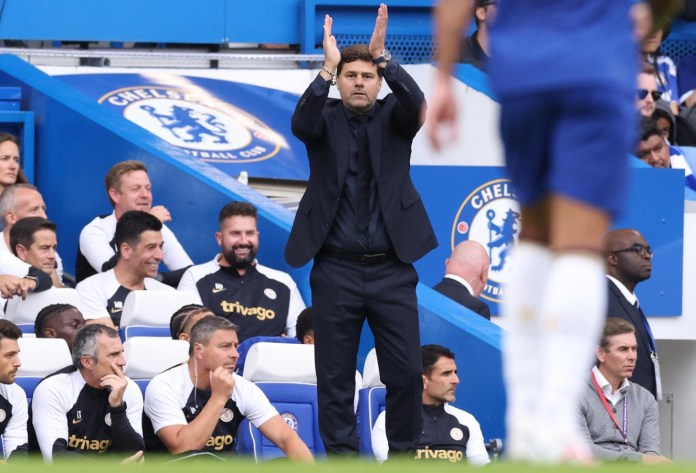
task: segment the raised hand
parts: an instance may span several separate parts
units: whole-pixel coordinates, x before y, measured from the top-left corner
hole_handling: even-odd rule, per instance
[[[333,20],[331,16],[326,14],[323,28],[324,30],[323,42],[324,56],[324,66],[330,73],[334,73],[341,59],[341,55],[336,43],[336,39],[332,34],[332,28]]]
[[[375,58],[379,56],[385,48],[385,43],[388,18],[388,10],[386,4],[380,4],[376,20],[374,29],[369,46],[369,50],[373,58]]]

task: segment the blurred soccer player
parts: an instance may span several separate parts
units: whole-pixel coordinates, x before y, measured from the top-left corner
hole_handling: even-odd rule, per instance
[[[504,371],[508,395],[507,430],[510,459],[550,462],[567,461],[589,462],[592,454],[581,441],[572,413],[587,372],[606,309],[606,287],[601,256],[602,239],[614,216],[622,209],[625,195],[629,152],[632,147],[637,53],[631,17],[639,19],[637,25],[644,33],[649,16],[646,5],[628,0],[608,2],[602,0],[502,1],[491,29],[491,57],[488,70],[501,104],[501,133],[505,147],[507,167],[522,208],[523,226],[515,253],[503,313],[510,323],[504,349]],[[457,56],[462,31],[471,16],[469,1],[442,0],[437,12],[439,65],[430,102],[428,133],[435,148],[440,146],[438,132],[441,125],[455,126],[456,102],[450,73]]]

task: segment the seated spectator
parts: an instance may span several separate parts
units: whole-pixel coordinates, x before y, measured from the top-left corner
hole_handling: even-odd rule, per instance
[[[296,324],[296,337],[299,342],[303,344],[314,344],[314,329],[313,316],[311,307],[307,307],[298,316]]]
[[[61,288],[65,286],[57,271],[57,236],[55,223],[41,217],[26,217],[16,222],[10,229],[10,246],[12,253],[22,261],[40,269],[50,275],[54,287]]]
[[[118,249],[118,258],[115,267],[105,272],[96,274],[79,283],[76,288],[81,300],[81,311],[88,323],[98,323],[113,327],[119,325],[124,302],[128,293],[134,290],[152,290],[173,291],[174,289],[156,280],[157,270],[162,258],[163,237],[161,232],[162,224],[157,218],[148,213],[140,211],[129,211],[122,215],[116,226],[114,241]]]
[[[38,190],[30,184],[17,184],[7,188],[0,197],[0,218],[5,226],[3,232],[3,238],[0,239],[0,252],[4,253],[13,254],[10,244],[10,233],[12,226],[20,220],[29,217],[38,217],[47,218],[45,211],[46,207],[42,196]],[[56,251],[55,256],[55,266],[56,277],[62,281],[63,276],[63,264],[60,256]]]
[[[662,100],[669,104],[672,112],[675,116],[679,114],[679,97],[677,81],[677,69],[671,57],[659,54],[659,48],[661,43],[669,34],[671,25],[665,24],[661,29],[657,29],[643,39],[642,44],[642,51],[645,61],[654,68],[653,74],[657,83],[657,88],[661,95]]]
[[[645,118],[652,117],[656,107],[656,102],[660,99],[661,95],[657,88],[657,83],[654,74],[654,67],[645,64],[643,70],[639,71],[637,79],[637,96],[636,107],[640,115]]]
[[[188,341],[190,340],[190,335],[193,325],[201,319],[208,316],[215,316],[214,312],[207,307],[197,304],[189,304],[182,307],[173,314],[170,321],[170,331],[172,339]]]
[[[451,462],[466,462],[476,465],[484,465],[490,463],[479,422],[470,414],[449,404],[455,400],[455,393],[459,380],[453,351],[439,345],[425,345],[422,347],[423,385],[422,401],[423,430],[416,447],[415,460],[443,460]],[[389,412],[385,411],[378,416],[372,431],[372,447],[375,456],[380,463],[387,459],[389,450],[385,425],[385,419]]]
[[[696,163],[689,157],[685,156],[681,149],[675,146],[671,146],[666,142],[655,121],[651,119],[643,119],[641,131],[638,144],[636,148],[635,155],[642,161],[654,168],[666,168],[683,169],[685,173],[685,185],[693,190],[696,190],[696,176],[694,176],[693,171],[696,167]]]
[[[145,164],[139,161],[128,160],[118,163],[111,167],[107,173],[105,180],[106,191],[114,210],[111,214],[97,217],[80,232],[76,271],[76,277],[79,282],[94,274],[107,271],[115,267],[118,253],[118,249],[114,241],[117,220],[126,212],[136,210],[153,214],[162,224],[162,236],[164,243],[162,261],[172,274],[165,273],[161,275],[164,281],[175,287],[185,268],[193,264],[190,258],[171,230],[164,224],[172,220],[170,213],[164,206],[152,206],[153,196],[151,190],[151,185]]]
[[[72,351],[75,335],[85,326],[85,321],[79,310],[75,307],[69,304],[52,304],[41,309],[37,315],[34,325],[34,332],[37,338],[59,338],[65,340],[70,350]]]
[[[639,385],[628,381],[636,365],[637,355],[637,344],[634,325],[622,319],[609,317],[606,322],[600,344],[596,350],[597,363],[593,368],[578,406],[578,421],[587,444],[591,446],[592,453],[599,460],[627,460],[653,464],[672,462],[661,454],[657,402],[651,393]]]
[[[294,430],[287,425],[259,388],[251,382],[234,373],[238,356],[236,349],[238,343],[235,326],[227,320],[219,317],[205,317],[194,325],[191,335],[190,359],[186,362],[155,376],[148,385],[145,396],[145,411],[156,435],[169,452],[177,454],[187,452],[205,451],[215,453],[231,453],[240,422],[246,418],[285,453],[291,460],[312,461],[313,457],[307,447]]]
[[[485,248],[479,243],[473,240],[468,240],[460,243],[453,250],[450,257],[445,262],[445,276],[433,289],[484,317],[490,321],[490,310],[487,304],[478,298],[487,284],[490,258]]]
[[[20,165],[20,161],[19,142],[16,136],[8,133],[0,132],[0,195],[4,192],[5,188],[17,183],[27,183],[27,180]]]
[[[240,342],[254,336],[295,336],[295,325],[297,316],[306,307],[296,285],[289,274],[257,264],[256,257],[259,247],[259,233],[257,229],[257,210],[253,205],[243,202],[231,202],[222,208],[219,218],[219,231],[214,234],[222,251],[211,262],[189,268],[182,277],[178,289],[199,296],[201,304],[211,308],[219,316],[226,318],[238,326],[238,335]]]
[[[489,22],[493,20],[497,9],[498,0],[474,0],[475,5],[474,18],[477,29],[471,36],[464,38],[461,50],[460,63],[472,65],[481,71],[486,72],[486,63],[489,58],[489,50],[488,27]]]
[[[35,389],[31,404],[32,424],[30,435],[34,437],[46,462],[50,462],[57,457],[79,454],[90,455],[109,453],[118,453],[130,456],[142,456],[144,445],[142,434],[142,410],[143,404],[141,392],[137,385],[122,373],[126,364],[122,344],[117,331],[99,324],[85,327],[77,333],[72,351],[73,365],[43,379]]]
[[[22,335],[21,330],[13,323],[7,320],[0,320],[0,370],[0,410],[2,414],[0,422],[0,435],[2,439],[2,453],[4,461],[27,453],[28,446],[27,420],[28,422],[27,401],[25,393],[15,382],[16,373],[21,364],[19,356],[20,349],[17,341]]]

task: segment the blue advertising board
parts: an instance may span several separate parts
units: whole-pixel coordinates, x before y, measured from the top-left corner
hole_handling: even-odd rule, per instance
[[[470,239],[480,242],[487,250],[491,259],[488,283],[481,296],[489,305],[493,314],[499,314],[499,303],[504,301],[504,286],[510,266],[515,263],[508,253],[517,240],[522,223],[512,184],[501,167],[417,166],[412,168],[412,177],[421,195],[438,238],[439,247],[416,263],[421,282],[431,287],[440,281],[444,273],[446,259],[459,242]],[[684,182],[683,171],[633,167],[627,209],[615,224],[615,228],[633,228],[641,231],[654,250],[652,277],[638,286],[637,293],[647,314],[651,316],[680,316],[682,312],[683,223],[684,207]]]
[[[56,76],[60,80],[93,99],[104,107],[138,125],[193,157],[206,162],[232,176],[238,176],[243,169],[250,177],[274,179],[308,180],[309,172],[304,145],[290,133],[290,119],[298,99],[297,95],[277,90],[231,81],[150,72],[146,74],[83,74]]]

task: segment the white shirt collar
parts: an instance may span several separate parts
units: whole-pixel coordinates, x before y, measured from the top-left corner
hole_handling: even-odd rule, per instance
[[[452,274],[445,274],[445,278],[453,279],[463,285],[468,290],[471,295],[475,295],[472,287],[469,282],[462,278],[462,277]]]
[[[623,397],[628,390],[630,382],[625,377],[618,390],[612,394],[612,387],[610,383],[603,375],[597,366],[593,366],[592,371],[598,384],[602,390],[606,398],[615,406]]]
[[[629,291],[620,281],[610,275],[606,275],[607,278],[614,283],[614,284],[620,291],[626,299],[631,305],[635,305],[638,301],[637,297],[634,293]]]

